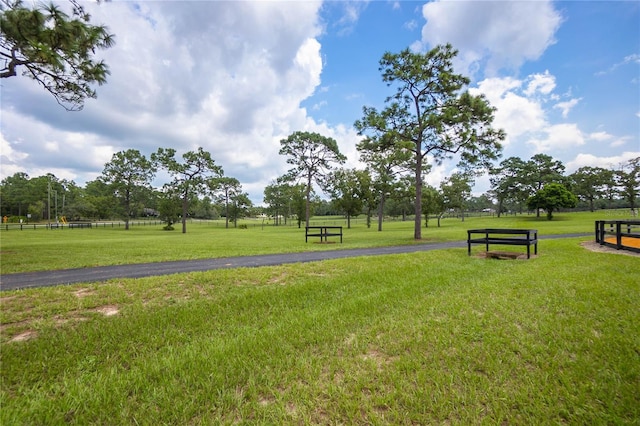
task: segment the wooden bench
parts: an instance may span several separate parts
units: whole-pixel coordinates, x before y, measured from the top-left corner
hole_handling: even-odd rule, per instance
[[[530,246],[534,245],[534,254],[537,254],[537,243],[538,239],[537,230],[529,229],[474,229],[468,231],[468,237],[467,241],[468,247],[468,254],[471,255],[471,244],[482,244],[486,246],[486,251],[489,252],[489,245],[515,245],[527,247],[527,258],[530,259]],[[474,233],[483,236],[473,238]]]
[[[320,242],[327,242],[327,237],[334,236],[340,236],[340,244],[343,240],[342,226],[309,226],[305,228],[305,242],[308,242],[308,237],[320,237]]]

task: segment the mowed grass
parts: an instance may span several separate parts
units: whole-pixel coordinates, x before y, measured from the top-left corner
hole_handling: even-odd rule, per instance
[[[417,243],[413,238],[413,221],[392,221],[384,223],[382,232],[377,232],[377,224],[374,219],[371,228],[366,228],[366,222],[362,217],[352,221],[352,229],[346,229],[346,220],[339,218],[314,218],[313,224],[341,225],[345,227],[343,245],[336,236],[330,239],[333,244],[318,244],[317,238],[310,238],[309,242],[305,244],[304,227],[263,225],[258,221],[244,221],[249,229],[225,228],[218,223],[204,222],[189,222],[187,228],[187,234],[183,234],[178,230],[168,232],[162,230],[162,225],[148,226],[134,226],[126,232],[123,228],[104,227],[89,229],[26,229],[21,231],[16,229],[0,232],[0,273],[5,274],[11,273],[125,264],[277,253],[415,244],[425,244],[444,241],[461,241],[466,239],[466,229],[493,227],[522,228],[537,228],[541,235],[594,232],[594,220],[616,218],[627,213],[623,211],[608,211],[594,213],[558,213],[553,221],[547,221],[545,217],[537,218],[533,215],[504,216],[499,218],[489,216],[468,218],[463,222],[455,218],[442,219],[439,229],[435,219],[430,220],[428,228],[423,228],[423,240]]]
[[[589,251],[580,246],[581,238],[541,241],[539,257],[530,260],[502,261],[468,257],[465,249],[346,259],[274,267],[226,270],[1,293],[2,353],[0,424],[435,424],[639,424],[640,409],[640,258]]]

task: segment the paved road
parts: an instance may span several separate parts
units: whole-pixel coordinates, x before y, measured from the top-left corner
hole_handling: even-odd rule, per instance
[[[207,259],[107,266],[49,271],[8,274],[0,276],[0,291],[39,287],[43,287],[84,282],[99,282],[119,278],[136,278],[165,275],[180,273],[244,267],[257,267],[283,264],[308,262],[351,257],[397,254],[453,248],[459,248],[466,247],[466,241],[454,241],[456,242],[429,243],[401,246],[337,250],[263,255]],[[540,239],[548,239],[590,236],[592,234],[565,234],[540,237]]]

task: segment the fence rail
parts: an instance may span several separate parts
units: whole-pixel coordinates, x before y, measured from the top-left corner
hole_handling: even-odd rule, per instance
[[[615,220],[609,221],[601,220],[595,222],[595,239],[597,243],[618,249],[623,249],[640,253],[640,220]]]
[[[64,223],[60,222],[56,223],[36,223],[32,224],[24,223],[5,223],[0,226],[1,231],[18,230],[57,229],[92,228],[117,228],[126,226],[124,221],[87,221],[85,222],[70,222]],[[130,221],[128,225],[133,226],[162,225],[164,222],[157,220],[152,221]]]

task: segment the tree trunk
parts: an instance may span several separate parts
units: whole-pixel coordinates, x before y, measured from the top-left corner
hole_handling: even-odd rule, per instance
[[[414,215],[414,239],[418,240],[422,239],[421,229],[422,201],[422,164],[421,147],[421,143],[416,142],[416,164],[415,177],[416,193]]]
[[[379,205],[378,214],[378,232],[382,231],[383,217],[383,213],[385,198],[384,194],[382,194],[381,197]]]
[[[228,190],[225,194],[225,228],[228,229],[229,227],[229,201]]]
[[[186,220],[188,208],[188,200],[187,195],[185,192],[182,202],[182,234],[186,233]]]
[[[306,227],[308,227],[310,223],[310,203],[311,181],[311,176],[308,176],[307,182],[306,193],[305,219]]]

